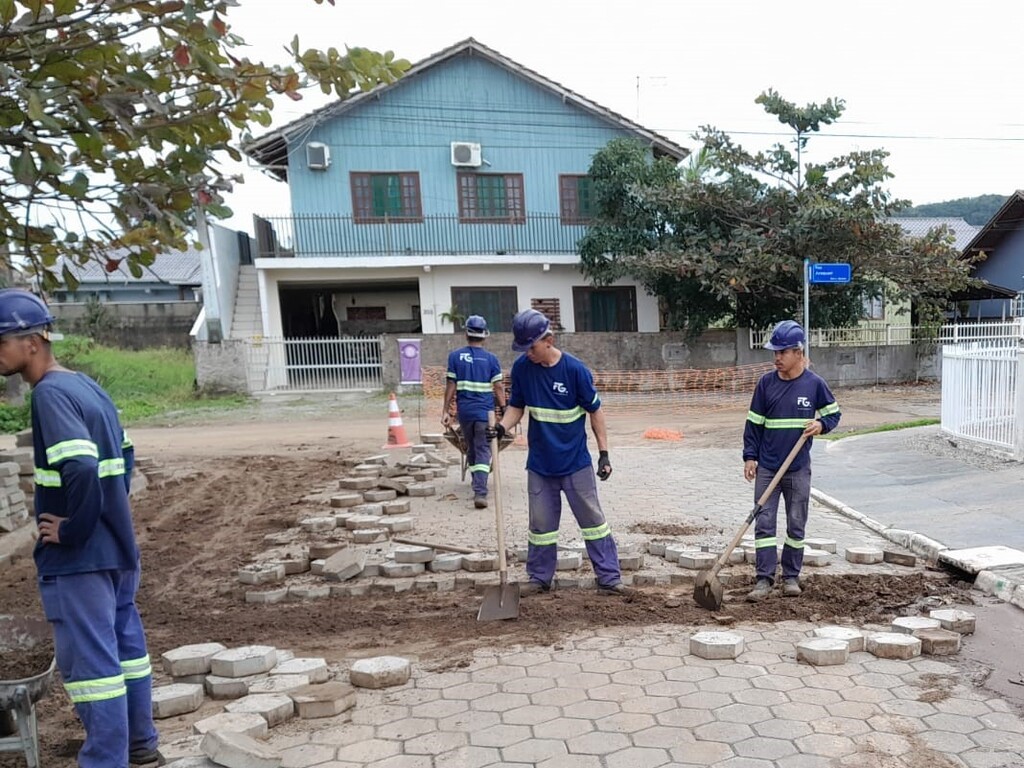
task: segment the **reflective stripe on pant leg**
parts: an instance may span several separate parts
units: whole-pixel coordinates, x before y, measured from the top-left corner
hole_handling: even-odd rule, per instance
[[[115,627],[118,639],[118,649],[127,692],[129,752],[153,750],[158,746],[158,733],[152,717],[152,671],[144,631],[135,602],[140,575],[138,570],[120,572],[116,585],[117,609]]]
[[[467,465],[471,475],[471,483],[474,496],[486,496],[488,492],[488,479],[491,462],[491,448],[486,436],[486,422],[478,421],[467,421],[462,424],[463,433],[467,448]]]
[[[563,483],[567,500],[579,526],[599,585],[610,586],[621,582],[621,574],[615,541],[600,505],[596,484],[596,477],[592,468],[588,466],[565,478]]]
[[[755,520],[756,576],[759,579],[765,578],[774,583],[778,562],[777,542],[776,535],[778,506],[780,497],[780,490],[777,486]],[[773,470],[762,469],[759,465],[755,479],[754,498],[758,499],[770,483],[775,474]]]
[[[78,755],[79,768],[106,768],[126,766],[128,757],[128,720],[126,687],[119,657],[116,633],[116,604],[115,571],[101,571],[90,573],[40,578],[39,585],[45,613],[53,628],[56,657],[66,688],[85,730],[85,741]]]
[[[787,525],[787,537],[783,548],[781,565],[783,577],[797,577],[801,573],[804,553],[804,540],[809,512],[809,506],[811,482],[811,470],[809,466],[802,469],[790,472],[785,475],[781,484],[785,505]]]
[[[561,478],[546,477],[528,470],[529,527],[528,542],[528,554],[526,568],[528,577],[532,580],[550,584],[554,576],[557,563],[557,541],[561,510]]]

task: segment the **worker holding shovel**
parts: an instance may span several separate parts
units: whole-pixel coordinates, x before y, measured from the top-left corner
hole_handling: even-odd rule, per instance
[[[743,454],[745,479],[755,483],[755,498],[760,498],[803,434],[807,438],[770,495],[763,501],[755,523],[756,585],[746,598],[751,602],[759,602],[770,595],[774,583],[778,559],[776,531],[780,495],[785,499],[786,533],[782,555],[782,594],[788,597],[800,596],[802,590],[798,578],[802,567],[805,530],[808,517],[811,482],[810,437],[832,431],[838,424],[841,416],[838,404],[824,379],[809,370],[804,352],[806,340],[804,329],[795,321],[786,320],[775,327],[765,348],[773,351],[775,370],[762,376],[755,389],[745,425]]]
[[[605,480],[612,474],[604,416],[590,370],[578,359],[556,348],[548,317],[533,309],[519,313],[513,320],[513,350],[526,353],[517,359],[511,370],[511,396],[504,416],[488,434],[499,439],[522,419],[525,407],[530,409],[528,472],[529,510],[528,556],[526,566],[529,581],[520,592],[525,595],[548,591],[556,569],[558,531],[564,493],[580,529],[595,572],[599,594],[612,595],[629,593],[622,583],[617,548],[599,502],[591,456],[587,448],[586,423],[588,413],[599,451],[596,477]]]

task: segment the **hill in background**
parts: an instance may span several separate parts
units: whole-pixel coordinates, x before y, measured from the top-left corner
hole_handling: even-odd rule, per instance
[[[961,217],[971,224],[979,227],[985,225],[999,209],[1008,198],[1004,195],[991,194],[914,206],[897,214],[902,217]]]

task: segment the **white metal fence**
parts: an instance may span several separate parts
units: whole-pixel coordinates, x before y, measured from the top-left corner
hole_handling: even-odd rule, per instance
[[[1024,317],[1010,323],[978,324],[1005,328],[992,327],[988,336],[980,334],[942,346],[942,362],[941,429],[950,435],[1009,455],[1018,460],[1024,460]],[[1003,336],[996,335],[999,330],[1005,331]]]
[[[276,338],[254,337],[247,341],[246,354],[247,376],[250,392],[289,391],[293,392],[326,391],[383,390],[382,372],[381,337],[369,337],[321,338]]]
[[[905,345],[917,342],[931,342],[943,344],[955,344],[978,341],[996,341],[1015,335],[1020,319],[1001,322],[992,322],[944,325],[937,330],[908,325],[894,325],[871,327],[831,328],[827,329],[813,328],[807,333],[810,348],[882,346]],[[750,349],[761,349],[771,334],[771,329],[749,329]]]

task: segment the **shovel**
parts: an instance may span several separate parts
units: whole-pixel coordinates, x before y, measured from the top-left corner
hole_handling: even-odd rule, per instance
[[[487,587],[477,617],[478,621],[505,620],[519,618],[520,591],[519,584],[508,584],[507,579],[508,575],[504,535],[504,524],[501,479],[499,463],[499,441],[495,438],[492,442],[492,464],[494,484],[493,490],[497,532],[497,540],[500,582],[498,586]],[[493,427],[495,423],[495,415],[493,411],[488,414],[488,427]]]
[[[802,433],[799,439],[775,474],[768,486],[758,499],[739,530],[712,568],[698,573],[694,585],[694,599],[701,606],[709,610],[717,610],[722,606],[724,589],[717,575],[752,523],[761,512],[765,504],[806,441],[808,436]]]

